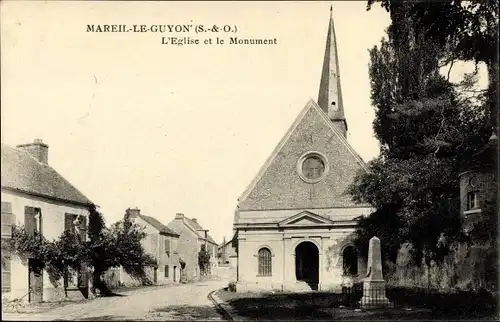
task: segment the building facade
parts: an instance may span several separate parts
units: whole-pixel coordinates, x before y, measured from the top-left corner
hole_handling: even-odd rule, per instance
[[[224,242],[219,246],[218,251],[218,264],[221,265],[228,265],[233,268],[236,268],[237,262],[237,257],[236,248],[235,237],[234,235],[230,241]]]
[[[36,140],[32,143],[20,145],[14,148],[2,144],[1,151],[1,206],[2,238],[11,238],[12,225],[23,226],[31,234],[39,233],[49,240],[58,239],[66,229],[76,229],[81,239],[86,239],[86,229],[91,201],[73,186],[48,164],[48,146],[40,140]],[[47,301],[66,297],[63,287],[54,287],[45,271],[37,271],[34,259],[22,260],[11,255],[6,250],[2,250],[2,296],[9,298],[16,298],[23,297],[31,302]],[[84,297],[88,296],[89,284],[87,275],[83,267],[80,273],[74,276],[66,276],[63,282],[69,292],[68,296]]]
[[[498,196],[498,185],[497,176],[498,172],[497,163],[497,152],[498,138],[494,133],[485,146],[473,158],[474,166],[459,174],[460,192],[460,209],[465,224],[464,229],[466,233],[470,231],[477,222],[484,219],[485,211],[486,207],[496,207],[495,202]],[[493,209],[493,214],[497,212]]]
[[[361,216],[369,215],[373,210],[368,204],[355,204],[346,192],[356,175],[368,170],[364,162],[347,141],[347,122],[344,114],[336,40],[333,19],[331,14],[328,29],[320,86],[317,103],[310,99],[254,179],[239,198],[234,223],[236,233],[237,265],[236,291],[282,290],[298,291],[319,290],[332,290],[357,281],[364,277],[366,267],[353,244],[354,232]]]
[[[144,229],[146,236],[141,242],[146,252],[152,256],[157,260],[158,267],[151,267],[146,270],[151,281],[155,284],[164,284],[180,281],[180,267],[178,250],[179,239],[180,235],[160,222],[154,217],[143,215],[138,208],[132,209],[128,208],[126,212],[132,220]],[[120,272],[120,279],[122,284],[127,285],[139,284],[140,282],[129,275],[122,268]]]
[[[180,258],[185,264],[182,272],[187,280],[197,280],[200,276],[200,272],[198,260],[198,255],[203,244],[210,255],[210,268],[212,272],[217,266],[217,244],[204,228],[198,223],[196,218],[190,219],[181,213],[177,213],[175,219],[170,222],[167,226],[179,234],[179,250],[178,250]]]

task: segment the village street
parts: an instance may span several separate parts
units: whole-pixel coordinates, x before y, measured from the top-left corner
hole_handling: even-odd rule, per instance
[[[102,321],[125,320],[223,320],[214,305],[208,298],[209,293],[228,285],[228,280],[219,280],[217,281],[207,281],[190,284],[175,284],[137,289],[118,293],[122,296],[99,298],[82,303],[68,305],[53,309],[47,312],[36,314],[3,314],[2,320],[36,320],[40,321],[57,320]]]

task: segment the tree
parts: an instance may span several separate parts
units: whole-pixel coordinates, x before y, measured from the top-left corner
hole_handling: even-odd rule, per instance
[[[91,206],[89,210],[89,221],[88,232],[89,240],[86,246],[87,252],[85,259],[93,266],[93,293],[97,287],[102,295],[110,294],[110,290],[102,280],[102,274],[111,268],[121,266],[131,276],[139,280],[144,284],[150,284],[151,282],[147,276],[145,268],[149,266],[157,266],[156,260],[151,256],[145,252],[141,242],[146,236],[143,230],[126,214],[123,219],[112,225],[109,229],[106,228],[102,214],[98,212],[95,206]]]
[[[371,98],[376,111],[374,126],[375,135],[381,144],[381,155],[368,164],[370,171],[357,177],[349,190],[355,201],[368,202],[377,209],[375,213],[361,221],[356,243],[364,249],[373,235],[381,237],[385,258],[394,262],[400,245],[410,241],[416,250],[412,253],[419,264],[425,253],[428,262],[443,252],[437,241],[444,234],[456,240],[461,238],[460,227],[458,174],[463,166],[469,162],[469,155],[480,148],[491,134],[484,102],[479,101],[473,108],[470,100],[443,76],[439,73],[440,62],[448,57],[450,51],[427,38],[422,30],[416,27],[409,6],[401,5],[391,12],[392,22],[387,31],[387,39],[383,39],[379,47],[371,49],[369,72],[371,83]]]
[[[207,275],[210,263],[210,255],[206,250],[206,245],[202,244],[201,247],[200,251],[198,255],[198,261],[201,273],[202,276]]]
[[[377,1],[390,13],[392,23],[396,26],[402,21],[408,21],[407,17],[411,17],[412,27],[417,30],[426,38],[440,47],[446,49],[449,53],[445,63],[452,63],[456,60],[472,61],[476,63],[483,62],[487,66],[489,82],[488,91],[488,104],[490,125],[493,129],[497,129],[498,125],[497,117],[498,113],[498,19],[498,2],[493,0],[483,0],[461,1],[454,0],[436,1],[418,1],[414,2],[393,0],[368,0],[367,11]]]

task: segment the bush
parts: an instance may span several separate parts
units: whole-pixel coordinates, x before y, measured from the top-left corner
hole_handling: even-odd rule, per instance
[[[233,281],[229,283],[228,286],[228,291],[231,292],[236,292],[236,283]]]

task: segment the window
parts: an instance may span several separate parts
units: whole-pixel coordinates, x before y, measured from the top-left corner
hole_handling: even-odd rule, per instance
[[[478,192],[476,191],[471,191],[473,192],[468,192],[467,197],[467,210],[470,210],[479,208]]]
[[[329,170],[329,166],[326,157],[322,154],[318,152],[307,152],[300,157],[297,164],[297,170],[299,175],[301,179],[308,183],[316,183],[320,181],[325,177]]]
[[[28,207],[27,205],[25,208],[25,218],[24,225],[26,230],[28,234],[33,234],[36,232],[41,234],[42,232],[42,216],[40,208]]]
[[[258,275],[261,276],[271,276],[272,274],[272,264],[271,262],[272,258],[271,251],[267,248],[261,248],[258,252]]]
[[[358,258],[356,249],[352,246],[349,246],[345,247],[342,254],[343,262],[343,271],[344,275],[350,276],[359,274],[358,273]]]
[[[86,240],[87,218],[84,216],[79,215],[81,216],[75,214],[65,213],[64,226],[64,231],[68,231],[72,230],[73,232],[77,233],[82,241]]]
[[[1,277],[2,293],[11,291],[11,260],[9,256],[2,255],[1,260],[1,265],[2,263],[1,269],[2,275]]]
[[[170,254],[170,239],[167,237],[165,237],[164,241],[165,249],[165,253]]]
[[[165,265],[165,268],[164,277],[167,278],[169,277],[169,265]]]
[[[325,168],[325,164],[323,162],[319,157],[315,156],[311,156],[307,158],[303,161],[302,168],[302,172],[304,176],[308,179],[314,180],[319,178],[320,177],[321,177],[324,172]]]
[[[1,237],[4,238],[10,238],[12,235],[12,222],[13,224],[12,204],[9,202],[1,202]]]

